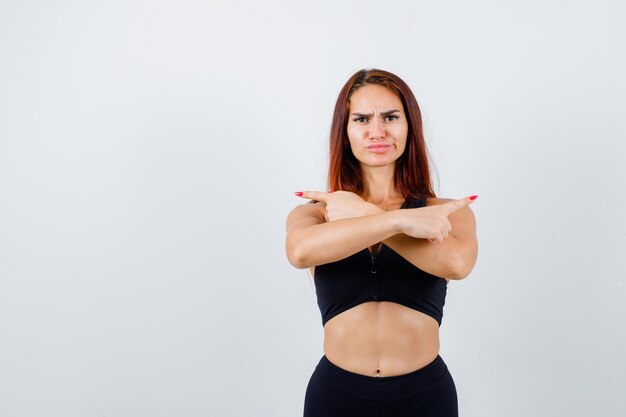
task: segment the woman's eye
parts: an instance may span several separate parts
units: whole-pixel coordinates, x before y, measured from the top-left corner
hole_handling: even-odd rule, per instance
[[[353,119],[353,121],[358,122],[361,120],[366,120],[366,118],[364,117],[360,117]]]
[[[386,117],[389,118],[392,120],[395,120],[399,118],[397,115],[390,115]]]

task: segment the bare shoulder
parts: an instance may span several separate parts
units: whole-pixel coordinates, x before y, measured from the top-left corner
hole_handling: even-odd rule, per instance
[[[287,218],[286,224],[288,232],[289,231],[296,228],[304,227],[325,222],[324,211],[324,203],[320,202],[316,202],[311,204],[301,204],[292,209]]]
[[[302,204],[298,205],[292,209],[288,216],[289,217],[297,217],[311,215],[316,215],[318,212],[323,218],[324,203],[318,201],[318,202]]]

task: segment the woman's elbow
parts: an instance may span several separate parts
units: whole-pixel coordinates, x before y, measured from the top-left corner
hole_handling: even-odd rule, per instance
[[[305,263],[301,257],[297,257],[296,255],[290,254],[288,251],[287,256],[288,260],[290,264],[294,267],[298,269],[305,269],[309,267],[307,263]]]
[[[451,265],[451,270],[449,278],[455,280],[460,280],[464,279],[469,276],[475,264],[476,256],[473,256],[471,260],[469,260],[465,257],[460,254],[456,256]]]
[[[448,277],[448,278],[454,280],[462,280],[466,278],[469,274],[471,272],[471,268],[470,270],[462,268],[456,268],[458,269],[454,269]]]
[[[306,260],[306,256],[301,244],[291,242],[289,238],[287,238],[286,245],[286,252],[287,258],[290,264],[294,267],[298,269],[304,269],[309,267],[309,266]]]

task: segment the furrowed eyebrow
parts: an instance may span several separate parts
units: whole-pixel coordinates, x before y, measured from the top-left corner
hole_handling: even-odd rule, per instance
[[[380,115],[383,116],[387,116],[395,112],[399,112],[399,110],[395,109],[384,112],[381,112]],[[370,117],[374,114],[366,114],[360,113],[354,112],[356,113],[351,113],[351,115],[361,117]]]

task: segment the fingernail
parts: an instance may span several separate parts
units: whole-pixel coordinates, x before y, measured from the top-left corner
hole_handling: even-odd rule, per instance
[[[468,197],[472,200],[475,200],[477,197],[477,195],[475,195]]]
[[[294,195],[301,196],[303,195],[303,192],[299,191],[298,191],[294,193],[296,194]]]

